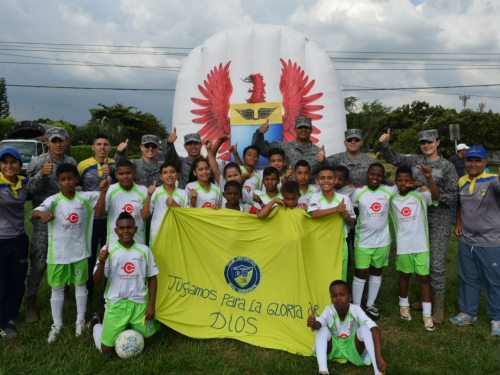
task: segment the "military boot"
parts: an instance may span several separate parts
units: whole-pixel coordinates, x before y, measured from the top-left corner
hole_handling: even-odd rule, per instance
[[[36,309],[37,296],[35,295],[33,296],[28,296],[26,299],[26,305],[25,322],[28,323],[34,323],[38,321],[39,319]]]
[[[444,296],[433,295],[432,298],[433,319],[436,324],[443,324],[444,322]]]

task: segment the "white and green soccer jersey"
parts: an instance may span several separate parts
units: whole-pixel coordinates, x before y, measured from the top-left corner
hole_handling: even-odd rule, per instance
[[[405,197],[398,194],[392,197],[391,202],[391,216],[396,230],[397,250],[397,255],[418,253],[430,251],[428,234],[427,211],[427,207],[433,204],[430,191],[422,192],[415,190],[409,192]]]
[[[321,323],[322,326],[326,326],[330,329],[331,335],[340,338],[349,337],[357,331],[360,326],[365,325],[370,329],[378,326],[366,314],[361,307],[351,303],[347,314],[343,321],[341,321],[338,314],[333,304],[330,305],[325,308],[322,313],[316,320]]]
[[[318,210],[323,210],[337,207],[343,199],[350,217],[356,220],[356,216],[351,202],[347,196],[340,194],[335,192],[332,200],[328,201],[325,197],[322,192],[313,194],[309,199],[308,208],[308,213]],[[347,238],[350,228],[344,221],[344,238]]]
[[[154,215],[152,215],[149,245],[152,249],[154,240],[162,222],[165,215],[168,210],[168,207],[166,203],[167,198],[171,198],[181,207],[189,207],[190,202],[189,198],[189,194],[185,190],[176,188],[170,196],[163,186],[159,186],[161,187],[157,187],[155,191],[151,197],[150,212]]]
[[[56,194],[49,197],[38,207],[34,209],[43,212],[50,212],[56,217],[48,223],[48,243],[47,264],[72,264],[91,256],[91,242],[94,213],[95,206],[99,198],[100,192],[75,192],[75,197],[71,200],[68,199],[61,193]]]
[[[262,186],[262,177],[258,170],[254,170],[253,175],[251,178],[247,179],[244,183],[244,187],[248,193],[250,193],[255,190],[260,190]],[[247,169],[243,166],[240,166],[241,172],[244,173],[248,173]]]
[[[210,186],[208,190],[204,190],[204,188],[200,185],[198,181],[195,182],[192,182],[186,185],[186,189],[189,195],[189,189],[196,190],[198,194],[196,202],[195,208],[199,208],[212,207],[215,205],[221,205],[221,195],[219,186],[215,184],[210,183]]]
[[[121,300],[126,299],[138,303],[147,303],[148,288],[145,282],[146,278],[157,275],[159,271],[150,248],[135,242],[130,249],[125,248],[117,241],[109,245],[109,255],[105,265],[104,274],[106,277],[105,298],[106,304],[111,305]],[[99,264],[98,258],[94,271],[95,273]]]
[[[278,188],[278,194],[274,197],[273,198],[269,197],[269,196],[265,190],[258,190],[254,191],[255,195],[259,197],[262,201],[262,205],[256,202],[255,201],[253,205],[259,209],[259,210],[270,202],[274,199],[277,198],[282,199],[282,197],[281,193]],[[276,202],[273,206],[273,208],[277,206]]]
[[[133,239],[138,243],[145,244],[145,226],[140,212],[146,198],[148,189],[146,187],[134,184],[131,190],[127,191],[121,188],[120,184],[117,183],[110,186],[106,195],[107,225],[107,243],[113,243],[119,239],[115,232],[116,225],[116,221],[121,212],[127,212],[131,214],[135,220],[138,229]]]
[[[318,186],[310,184],[309,183],[307,191],[305,192],[301,190],[300,191],[301,196],[300,197],[298,201],[298,204],[305,204],[307,205],[310,198],[313,194],[322,192],[321,191],[321,190]]]
[[[386,246],[390,244],[391,240],[388,223],[388,217],[390,209],[390,201],[392,197],[398,190],[396,186],[381,185],[374,191],[370,190],[367,186],[355,189],[351,197],[352,202],[359,210],[359,215],[357,219],[356,232],[355,247],[366,248],[376,248]]]
[[[252,204],[253,204],[253,197],[252,192],[254,191],[248,191],[247,188],[243,187],[242,190],[242,197],[240,201],[243,203]],[[224,192],[225,185],[227,181],[224,178],[221,173],[219,181],[219,185],[221,194],[221,202],[220,204],[221,208],[225,208],[226,200],[222,193]]]

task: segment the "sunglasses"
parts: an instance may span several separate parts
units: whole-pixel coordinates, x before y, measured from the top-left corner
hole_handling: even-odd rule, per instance
[[[149,148],[156,149],[159,148],[157,147],[159,146],[153,143],[149,143],[142,146],[147,149]]]
[[[355,142],[355,143],[359,143],[361,140],[357,138],[349,138],[345,140],[347,141],[346,142],[350,143]]]
[[[431,144],[435,142],[435,141],[426,140],[422,140],[418,143],[420,143],[420,145],[429,144]]]

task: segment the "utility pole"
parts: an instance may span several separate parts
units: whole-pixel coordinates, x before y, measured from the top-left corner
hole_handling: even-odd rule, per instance
[[[459,97],[462,102],[463,105],[463,109],[465,109],[467,104],[467,102],[470,98],[470,95],[467,95],[463,94],[465,95],[460,95]]]
[[[479,111],[480,113],[484,113],[484,108],[486,107],[486,103],[479,103]]]

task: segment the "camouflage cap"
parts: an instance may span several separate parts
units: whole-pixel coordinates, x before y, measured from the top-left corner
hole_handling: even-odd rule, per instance
[[[430,142],[437,140],[439,137],[438,130],[436,129],[432,129],[428,130],[425,130],[418,133],[419,139],[419,141],[424,141],[422,140],[428,141],[432,141]]]
[[[345,138],[345,140],[352,138],[362,139],[362,131],[358,129],[349,129],[344,132]]]
[[[158,136],[149,134],[150,135],[146,135],[142,136],[141,144],[143,145],[151,143],[155,144],[159,146],[160,141]]]
[[[63,140],[69,139],[69,135],[64,128],[58,127],[55,127],[48,129],[45,134],[49,142],[56,138]]]
[[[188,143],[189,142],[196,142],[201,143],[201,137],[199,134],[195,133],[191,133],[184,136],[184,144]]]
[[[312,119],[309,117],[296,117],[295,128],[304,127],[312,128]]]

